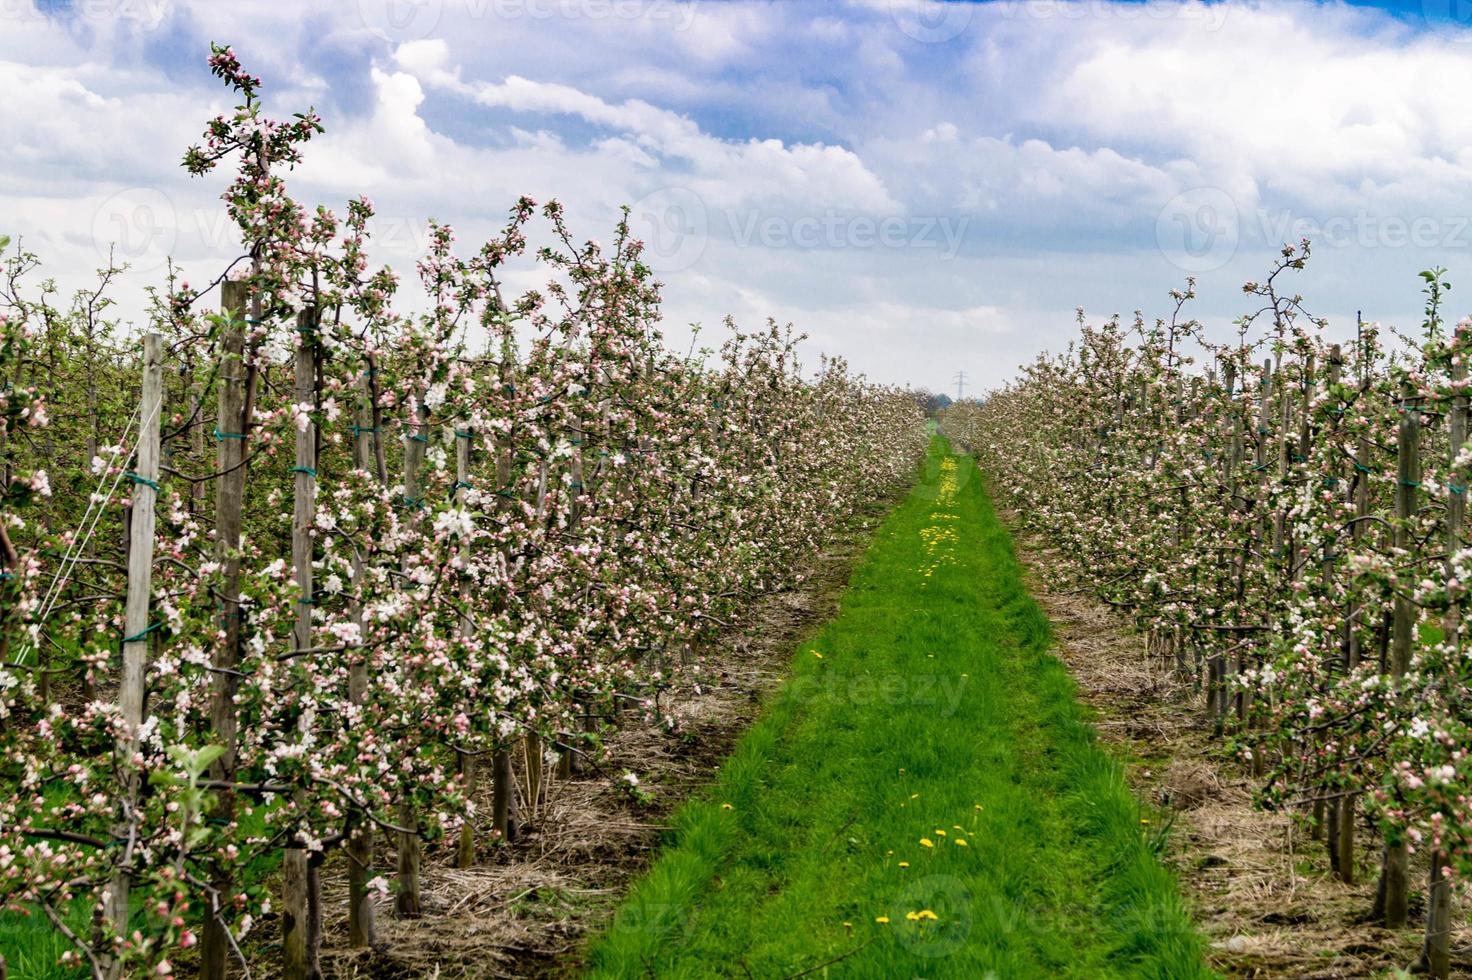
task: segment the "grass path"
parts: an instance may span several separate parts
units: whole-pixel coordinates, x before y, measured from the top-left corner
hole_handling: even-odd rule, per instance
[[[1120,768],[1096,744],[1063,665],[1049,653],[1049,624],[1024,589],[1008,535],[998,523],[972,463],[936,440],[918,486],[882,526],[842,600],[841,613],[797,651],[792,676],[727,762],[708,793],[678,811],[666,850],[589,953],[595,977],[998,977],[1156,977],[1174,980],[1205,976],[1199,939],[1181,905],[1172,876],[1156,861],[1160,830],[1127,789]]]

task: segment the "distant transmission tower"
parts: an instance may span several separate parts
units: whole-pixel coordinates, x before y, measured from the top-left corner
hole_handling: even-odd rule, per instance
[[[963,369],[957,372],[954,380],[957,387],[957,401],[963,400],[966,381],[966,373]]]

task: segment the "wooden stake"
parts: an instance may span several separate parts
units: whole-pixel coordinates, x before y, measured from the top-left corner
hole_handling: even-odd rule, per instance
[[[245,344],[248,291],[245,282],[227,281],[222,284],[222,312],[230,319],[221,334],[217,418],[215,436],[217,443],[216,471],[221,474],[216,492],[215,555],[222,568],[221,603],[224,638],[214,652],[211,719],[214,740],[226,750],[211,769],[212,777],[226,782],[233,777],[236,762],[238,721],[235,713],[236,677],[241,640],[240,585],[240,548],[246,468],[244,464],[247,438]],[[214,915],[207,915],[203,935],[200,971],[202,980],[225,980],[231,942],[224,924]],[[220,900],[232,894],[232,880],[227,870],[220,870],[211,883]],[[233,820],[236,799],[228,790],[220,794],[217,815],[221,820]]]
[[[375,910],[368,883],[373,877],[373,826],[367,819],[355,822],[346,845],[349,886],[349,945],[354,948],[376,945],[378,941]],[[361,471],[373,473],[381,483],[385,481],[379,464],[383,456],[375,447],[379,445],[373,362],[369,357],[360,381],[360,397],[354,443],[355,465]],[[369,675],[364,653],[359,652],[349,670],[349,702],[361,706],[367,699]],[[354,586],[361,592],[365,578],[365,566],[361,553],[355,549],[353,561]],[[362,635],[367,636],[366,618],[361,601],[355,601],[355,616]]]
[[[420,878],[421,854],[417,815],[407,797],[398,808],[399,824],[404,830],[397,835],[398,860],[397,867],[399,889],[395,901],[395,913],[401,918],[416,918],[422,915],[421,883]],[[428,436],[425,408],[422,397],[415,400],[415,417],[409,420],[409,430],[405,441],[404,460],[404,504],[409,510],[411,522],[417,520],[417,512],[423,505],[420,500],[419,471],[424,459]]]
[[[293,570],[301,593],[297,601],[293,638],[293,650],[309,650],[312,646],[312,615],[314,598],[313,545],[317,475],[316,424],[296,425],[292,538]],[[320,942],[321,924],[310,921],[314,906],[320,913],[320,902],[312,901],[307,849],[299,845],[286,847],[284,859],[282,934],[283,948],[283,974],[286,980],[317,980],[321,975],[320,952],[310,940],[315,935]],[[315,337],[317,326],[315,310],[304,310],[298,317],[299,340],[295,358],[295,398],[299,412],[306,406],[315,407],[317,399]],[[306,800],[302,790],[298,790],[297,805],[305,809]],[[308,738],[308,732],[302,731],[299,737]]]
[[[158,334],[148,334],[143,340],[143,372],[140,426],[133,479],[128,575],[121,677],[118,700],[122,723],[114,754],[123,781],[119,823],[114,828],[114,837],[125,842],[108,896],[107,919],[113,932],[126,935],[129,915],[130,864],[133,859],[140,781],[133,759],[138,747],[138,732],[143,720],[146,671],[153,627],[149,622],[151,606],[151,576],[153,563],[160,454],[160,418],[162,411],[162,342]],[[107,960],[109,977],[121,977],[121,964]]]
[[[1420,456],[1420,405],[1408,383],[1402,397],[1402,416],[1398,434],[1398,480],[1395,499],[1396,524],[1393,536],[1393,546],[1397,553],[1408,553],[1414,543],[1409,524],[1417,508],[1421,475]],[[1408,919],[1408,849],[1404,840],[1386,844],[1380,892],[1383,896],[1383,919],[1387,928],[1403,928]],[[1396,678],[1402,678],[1408,671],[1413,649],[1416,612],[1411,597],[1402,589],[1398,589],[1394,599],[1389,673]]]

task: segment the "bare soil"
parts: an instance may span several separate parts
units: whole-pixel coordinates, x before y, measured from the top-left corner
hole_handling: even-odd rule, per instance
[[[676,734],[632,720],[604,736],[604,751],[577,775],[551,779],[544,805],[534,814],[521,805],[528,827],[516,842],[489,850],[473,870],[454,869],[453,842],[426,854],[422,877],[425,916],[412,920],[395,919],[388,897],[377,904],[380,943],[377,949],[348,950],[346,876],[338,855],[324,868],[324,973],[335,978],[437,978],[443,980],[572,976],[581,964],[588,939],[607,922],[632,883],[656,856],[670,815],[684,799],[706,786],[787,672],[795,647],[807,632],[836,615],[842,590],[878,523],[895,500],[878,501],[809,563],[800,586],[758,599],[739,623],[699,655],[703,669],[697,680],[686,676],[661,701],[683,720]],[[620,777],[632,771],[653,799],[643,804],[628,792]],[[379,868],[390,874],[395,860],[386,840],[378,854]],[[261,950],[264,960],[274,960],[274,951]],[[488,793],[479,810],[490,813]]]
[[[1140,797],[1165,810],[1170,826],[1168,858],[1177,871],[1184,896],[1209,942],[1209,965],[1229,977],[1276,977],[1321,980],[1388,976],[1415,963],[1421,947],[1421,909],[1413,895],[1411,926],[1393,932],[1368,921],[1379,870],[1379,843],[1368,826],[1359,827],[1355,885],[1346,885],[1332,876],[1324,844],[1311,839],[1306,823],[1255,808],[1252,802],[1253,781],[1212,734],[1202,697],[1157,658],[1147,657],[1145,638],[1111,607],[1089,597],[1063,591],[1054,572],[1062,558],[1039,539],[1018,531],[1015,515],[1001,515],[1012,530],[1032,594],[1045,609],[1055,628],[1055,652],[1068,664],[1103,741],[1126,762],[1128,777]],[[1472,933],[1464,919],[1453,922],[1453,974],[1472,978]],[[1413,866],[1413,888],[1426,872]]]

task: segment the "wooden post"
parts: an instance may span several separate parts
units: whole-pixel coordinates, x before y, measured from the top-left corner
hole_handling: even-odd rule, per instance
[[[584,457],[587,441],[585,413],[579,408],[573,415],[573,428],[571,437],[572,451],[568,462],[573,498],[570,504],[567,523],[567,532],[572,532],[582,519],[582,492],[584,484]],[[569,777],[582,771],[581,757],[575,749],[573,736],[570,732],[564,739],[564,751],[559,763],[558,774],[563,777]],[[586,699],[574,694],[574,701],[585,706],[581,722],[582,731],[589,732],[593,727],[591,708],[586,706]],[[587,375],[591,381],[591,372]]]
[[[216,471],[221,474],[216,492],[215,555],[222,568],[221,613],[224,636],[213,654],[211,721],[214,740],[226,750],[212,768],[212,778],[227,781],[233,777],[236,761],[238,720],[235,713],[236,677],[241,640],[240,587],[240,549],[246,469],[244,465],[248,423],[246,416],[246,372],[243,364],[248,294],[245,282],[227,281],[222,284],[222,312],[230,319],[221,334],[216,433],[217,446]],[[212,914],[206,917],[202,946],[200,971],[202,980],[225,980],[231,944],[224,923]],[[235,796],[226,790],[219,795],[218,818],[232,821],[235,811]],[[218,872],[211,883],[219,897],[232,895],[232,879],[226,870]]]
[[[502,338],[499,373],[503,396],[508,404],[508,428],[506,434],[498,441],[495,462],[495,474],[498,490],[502,495],[498,506],[503,512],[508,511],[514,502],[509,497],[514,446],[515,416],[513,401],[515,392],[513,366],[514,349],[508,321]],[[515,833],[514,798],[515,788],[510,749],[502,746],[494,752],[492,762],[492,830],[500,842],[510,841]]]
[[[294,572],[299,590],[293,634],[293,650],[298,651],[312,648],[312,615],[314,596],[313,563],[313,535],[317,477],[316,422],[297,424],[294,473],[294,503],[292,529],[292,556]],[[317,980],[321,975],[319,951],[311,940],[314,935],[320,942],[320,928],[311,922],[313,901],[310,893],[309,855],[299,841],[288,843],[283,860],[283,911],[282,918],[283,974],[286,980]],[[315,407],[317,400],[315,338],[317,327],[315,310],[305,310],[298,316],[298,342],[295,359],[295,401],[300,412],[307,406]],[[297,789],[297,806],[305,808],[304,790]],[[304,731],[299,734],[304,740],[309,734]]]
[[[1468,436],[1469,402],[1463,388],[1467,380],[1467,368],[1463,351],[1463,331],[1460,325],[1453,328],[1451,379],[1455,388],[1448,420],[1450,460],[1446,517],[1447,543],[1446,577],[1453,578],[1453,558],[1463,545],[1462,529],[1465,521],[1467,481],[1456,469],[1455,462]],[[1443,841],[1437,840],[1434,845],[1428,879],[1428,901],[1421,967],[1434,978],[1446,978],[1450,972],[1451,895],[1450,882],[1445,873],[1449,863]],[[1460,654],[1462,647],[1462,627],[1456,606],[1451,606],[1444,622],[1446,634]]]
[[[373,876],[373,826],[368,820],[355,822],[346,845],[349,887],[349,946],[359,948],[375,945],[378,941],[373,897],[368,885]],[[382,454],[375,448],[379,445],[372,358],[365,358],[365,367],[360,380],[361,392],[357,414],[354,444],[356,469],[375,475],[380,483],[384,482],[383,470],[378,466]],[[353,659],[349,671],[349,701],[355,705],[363,705],[367,699],[369,675],[364,652],[360,651]],[[353,561],[354,583],[360,594],[364,586],[366,568],[360,551],[355,549]],[[355,612],[358,625],[366,642],[367,624],[362,602],[355,599]]]
[[[1417,508],[1420,477],[1420,405],[1412,388],[1408,383],[1403,391],[1402,414],[1397,441],[1398,461],[1398,480],[1395,499],[1396,523],[1393,536],[1393,547],[1397,554],[1408,553],[1415,543],[1409,525]],[[1386,844],[1380,891],[1384,924],[1389,928],[1403,928],[1408,919],[1408,849],[1404,840]],[[1413,647],[1416,614],[1412,600],[1404,588],[1399,588],[1394,599],[1389,673],[1398,680],[1409,670]]]
[[[472,432],[456,430],[455,435],[457,480],[456,501],[463,506],[469,484],[470,456]],[[461,828],[457,852],[457,867],[465,869],[474,867],[476,854],[475,839],[475,828],[468,818]],[[456,755],[467,798],[473,797],[477,782],[476,756],[463,752]],[[463,578],[460,584],[460,601],[467,606],[471,600],[469,578]],[[467,616],[462,616],[459,629],[462,635],[471,634],[474,629],[473,621]]]
[[[399,888],[395,902],[395,913],[402,918],[416,918],[422,915],[422,905],[420,876],[421,856],[417,814],[407,797],[399,805],[399,823],[403,830],[397,834],[397,871]],[[420,499],[419,470],[423,462],[428,439],[425,407],[421,396],[414,400],[414,417],[408,420],[404,454],[404,503],[410,514],[409,520],[415,521],[423,504]]]
[[[1339,879],[1347,884],[1353,882],[1354,846],[1354,794],[1345,794],[1329,801],[1327,819],[1327,845],[1332,871]],[[1326,381],[1330,391],[1341,382],[1344,362],[1342,347],[1336,344],[1331,347]],[[1353,626],[1348,620],[1349,607],[1346,606],[1346,618],[1341,635],[1341,644],[1346,672],[1350,669],[1350,642],[1353,635]],[[1326,592],[1333,579],[1335,564],[1332,556],[1325,554],[1322,571]],[[1337,490],[1344,476],[1342,464],[1330,463],[1328,480],[1332,481],[1331,488]],[[1331,453],[1329,460],[1338,458]]]
[[[118,702],[122,722],[114,753],[122,777],[120,818],[114,829],[114,837],[125,842],[109,891],[106,917],[113,932],[126,935],[129,915],[130,869],[134,856],[137,805],[140,788],[139,772],[132,761],[138,747],[138,732],[143,720],[146,670],[153,626],[149,623],[151,604],[151,576],[153,564],[160,455],[160,418],[162,411],[162,342],[158,334],[148,334],[143,340],[143,369],[140,423],[133,480],[132,508],[122,665]],[[108,958],[109,977],[121,977],[121,964]]]

